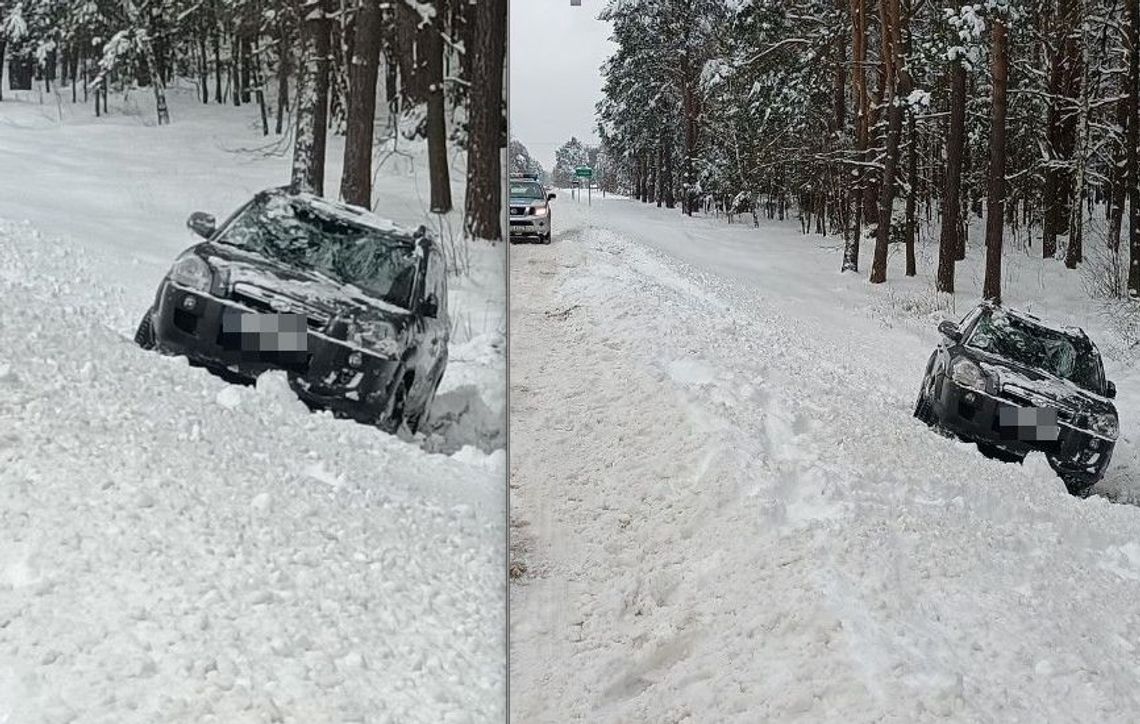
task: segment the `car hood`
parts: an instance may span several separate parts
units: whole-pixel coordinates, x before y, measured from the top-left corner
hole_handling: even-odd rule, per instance
[[[976,362],[997,386],[997,390],[1004,390],[1026,398],[1038,405],[1052,404],[1077,413],[1093,413],[1116,412],[1115,407],[1111,400],[1087,390],[1070,381],[1058,377],[1042,370],[1023,365],[978,349],[962,346],[963,355]]]
[[[264,295],[280,300],[284,311],[316,311],[322,316],[360,319],[383,320],[403,326],[411,315],[409,310],[370,295],[359,287],[339,281],[320,272],[288,265],[259,253],[226,244],[208,242],[195,246],[194,253],[203,259],[215,270],[222,292],[228,296],[241,291],[243,286],[254,287]]]

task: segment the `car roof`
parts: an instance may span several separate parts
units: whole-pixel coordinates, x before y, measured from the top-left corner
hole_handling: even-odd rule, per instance
[[[992,301],[986,301],[979,304],[980,309],[999,310],[1008,315],[1031,323],[1045,329],[1086,340],[1089,339],[1084,330],[1078,327],[1066,325],[1061,325],[1043,320],[1036,315],[1022,310],[1018,310]]]
[[[277,187],[263,190],[258,196],[278,196],[304,205],[320,213],[338,218],[391,236],[402,237],[410,244],[420,240],[434,244],[434,237],[423,224],[414,229],[402,225],[379,216],[366,208],[324,198],[308,192],[294,193],[286,187]]]

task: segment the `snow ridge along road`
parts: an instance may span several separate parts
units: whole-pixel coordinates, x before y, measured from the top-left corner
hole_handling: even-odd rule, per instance
[[[512,715],[525,721],[928,721],[1134,721],[1140,713],[1137,646],[1140,642],[1140,553],[1135,534],[1140,510],[1103,499],[1073,500],[1039,455],[1018,466],[986,460],[974,447],[937,437],[911,418],[915,388],[936,335],[933,320],[884,319],[882,301],[842,289],[866,280],[839,276],[813,241],[778,227],[735,229],[618,199],[596,200],[592,208],[566,203],[558,211],[563,227],[552,246],[512,247],[512,558],[526,569],[512,587]],[[1128,442],[1116,470],[1118,486],[1133,476]]]

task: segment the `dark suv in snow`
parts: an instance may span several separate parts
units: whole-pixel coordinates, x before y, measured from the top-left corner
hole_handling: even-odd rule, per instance
[[[1101,358],[1094,344],[1081,329],[1049,325],[1035,316],[986,302],[970,312],[959,324],[944,320],[938,327],[944,337],[927,364],[916,406],[915,418],[975,444],[985,455],[1012,462],[1021,462],[1031,451],[1042,451],[1071,493],[1084,496],[1102,477],[1110,461],[1118,434],[1118,415],[1112,400],[1116,393],[1115,385],[1105,377]]]
[[[159,285],[153,306],[143,316],[134,339],[142,347],[182,356],[231,380],[249,382],[267,370],[286,370],[291,386],[308,405],[394,431],[404,422],[414,432],[427,415],[447,363],[449,330],[446,275],[442,251],[424,227],[412,231],[380,219],[363,209],[327,201],[316,196],[277,189],[260,192],[219,227],[211,215],[196,211],[186,224],[205,240],[183,252]]]

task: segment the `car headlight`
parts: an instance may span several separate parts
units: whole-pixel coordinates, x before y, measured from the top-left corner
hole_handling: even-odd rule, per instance
[[[171,279],[181,285],[198,291],[209,292],[212,281],[212,272],[208,264],[196,255],[190,254],[176,261],[171,272]]]
[[[1089,415],[1089,423],[1090,427],[1093,431],[1110,439],[1115,440],[1119,432],[1118,417],[1112,413],[1094,414]]]
[[[535,207],[534,211],[534,215],[539,217],[547,215],[548,211],[548,208],[544,206],[540,207]]]
[[[958,360],[952,365],[951,377],[954,382],[962,386],[979,390],[984,390],[986,385],[986,378],[984,373],[978,365],[969,360],[963,358]]]
[[[394,358],[398,355],[399,345],[396,339],[396,329],[390,324],[385,322],[371,321],[357,321],[349,328],[349,341],[384,357]]]

